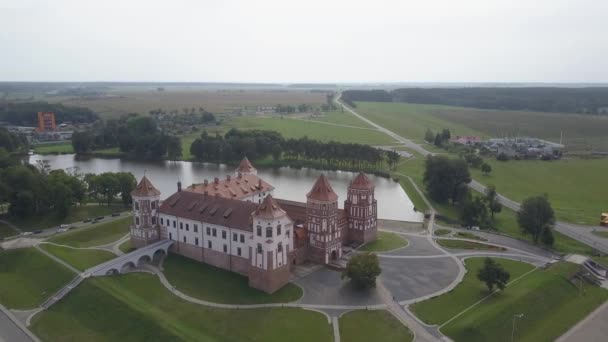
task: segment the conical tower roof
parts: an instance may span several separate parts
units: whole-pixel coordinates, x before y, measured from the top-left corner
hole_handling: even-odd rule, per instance
[[[239,165],[236,170],[237,174],[238,172],[243,173],[253,173],[257,172],[257,171],[253,165],[251,163],[246,156],[241,160],[241,161]]]
[[[307,198],[315,200],[324,201],[334,201],[338,199],[338,195],[334,191],[331,186],[327,178],[322,174],[316,181],[309,193],[307,194]]]
[[[369,179],[365,173],[361,171],[355,178],[351,183],[349,187],[350,188],[362,190],[366,190],[373,189],[375,186]]]
[[[161,194],[159,190],[155,188],[145,175],[144,175],[140,182],[139,183],[136,187],[131,193],[132,196],[139,197],[149,197],[158,196]]]
[[[285,211],[281,208],[271,195],[269,193],[262,202],[254,212],[253,214],[256,218],[260,218],[266,220],[272,220],[277,219],[283,217],[287,215]]]

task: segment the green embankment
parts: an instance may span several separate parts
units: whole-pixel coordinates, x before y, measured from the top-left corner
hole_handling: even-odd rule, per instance
[[[342,315],[339,320],[340,336],[341,340],[351,342],[366,342],[370,341],[381,342],[405,342],[412,341],[414,336],[411,331],[389,312],[385,310],[355,310]]]

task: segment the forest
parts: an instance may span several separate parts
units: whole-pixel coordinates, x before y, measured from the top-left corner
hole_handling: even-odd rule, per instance
[[[4,109],[0,111],[0,121],[10,123],[8,124],[19,126],[37,126],[37,112],[54,112],[57,123],[71,122],[74,123],[90,123],[95,121],[99,118],[95,113],[88,108],[71,106],[66,106],[60,103],[34,102],[7,102],[0,105]]]

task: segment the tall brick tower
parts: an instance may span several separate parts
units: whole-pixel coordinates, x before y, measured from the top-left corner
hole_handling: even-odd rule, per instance
[[[342,240],[341,233],[338,228],[338,207],[337,203],[338,199],[337,195],[333,190],[326,177],[322,174],[316,181],[309,193],[307,195],[306,215],[307,229],[310,241],[310,258],[314,261],[322,264],[326,264],[342,256]]]
[[[374,196],[375,186],[363,172],[360,172],[348,187],[347,198],[344,203],[344,207],[347,217],[347,234],[346,241],[350,242],[365,243],[376,239],[377,231],[377,202]]]
[[[157,222],[157,210],[159,206],[160,191],[154,187],[145,174],[135,189],[131,193],[133,201],[133,224],[130,228],[130,237],[132,246],[136,248],[148,245],[159,240],[159,230]]]

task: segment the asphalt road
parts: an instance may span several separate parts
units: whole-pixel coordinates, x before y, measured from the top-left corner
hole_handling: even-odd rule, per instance
[[[0,342],[30,342],[34,340],[27,335],[5,312],[5,311],[0,308]]]
[[[581,226],[559,221],[557,221],[554,228],[557,231],[565,235],[600,251],[604,253],[608,254],[608,244],[607,239],[602,239],[592,234],[593,226]],[[334,100],[345,108],[349,112],[378,130],[388,135],[400,143],[424,156],[433,155],[433,153],[427,150],[422,146],[391,131],[362,116],[340,101],[341,94]],[[519,211],[520,204],[502,195],[498,194],[500,202],[505,206],[515,211]],[[478,192],[485,193],[486,187],[473,179],[468,187]]]

